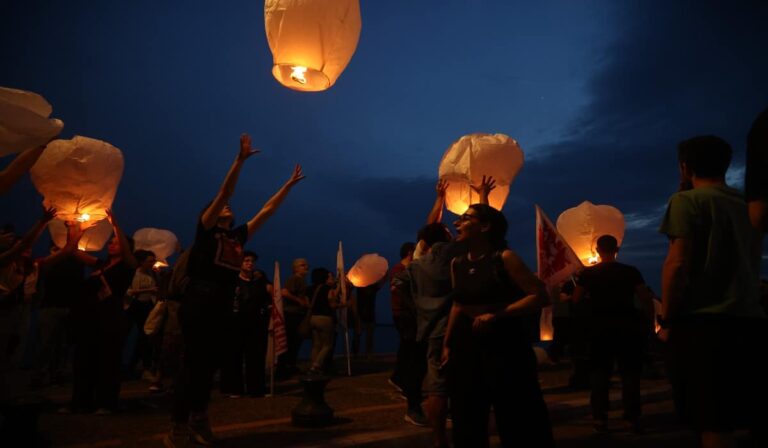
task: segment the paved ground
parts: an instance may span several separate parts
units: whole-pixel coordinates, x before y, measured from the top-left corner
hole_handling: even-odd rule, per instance
[[[215,432],[221,437],[223,447],[343,447],[354,446],[377,447],[429,446],[429,431],[403,422],[405,402],[387,382],[393,360],[390,356],[368,361],[359,361],[354,364],[355,375],[334,377],[328,385],[326,400],[335,411],[336,421],[333,425],[318,429],[296,428],[290,424],[290,411],[301,399],[301,390],[296,380],[279,383],[275,397],[230,399],[214,392],[210,415]],[[540,375],[559,447],[696,447],[695,441],[690,433],[676,426],[670,399],[671,394],[666,380],[644,380],[643,393],[646,430],[641,436],[622,432],[618,410],[613,416],[611,433],[603,435],[594,434],[589,416],[588,393],[584,391],[569,391],[565,386],[569,372],[567,366],[544,368]],[[122,393],[123,408],[119,414],[107,416],[58,414],[55,409],[65,404],[69,396],[68,387],[55,387],[40,390],[50,401],[40,418],[39,425],[43,437],[54,446],[81,447],[161,447],[161,437],[169,428],[169,396],[148,394],[146,383],[136,380],[124,383]],[[620,391],[614,386],[612,402],[619,405]],[[498,439],[494,438],[491,443],[498,447]]]

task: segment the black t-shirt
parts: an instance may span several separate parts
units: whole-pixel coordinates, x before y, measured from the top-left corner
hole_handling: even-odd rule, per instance
[[[236,282],[235,293],[233,300],[233,312],[236,308],[240,313],[247,313],[251,315],[268,316],[268,310],[272,303],[272,299],[267,288],[269,281],[262,275],[255,272],[253,280],[244,280],[238,275]]]
[[[84,278],[84,264],[74,256],[70,256],[44,270],[42,280],[43,292],[41,303],[41,307],[51,307],[64,308],[72,306],[73,302],[82,294],[82,290]]]
[[[191,250],[187,268],[187,273],[192,281],[200,281],[214,284],[222,288],[233,287],[240,271],[243,255],[243,247],[247,240],[247,225],[242,225],[230,230],[215,226],[210,229],[205,229],[202,222],[198,222],[194,245]]]
[[[515,302],[525,296],[524,292],[509,276],[504,267],[501,252],[495,252],[472,262],[467,255],[458,256],[453,261],[453,272],[455,284],[453,295],[453,300],[457,303],[467,305],[507,304]]]
[[[334,310],[330,305],[328,297],[331,288],[327,285],[311,285],[309,292],[311,300],[317,290],[317,294],[312,307],[312,315],[328,316],[331,317],[335,316]]]
[[[605,262],[584,269],[578,277],[577,282],[580,286],[584,287],[588,295],[584,302],[589,302],[591,313],[594,317],[635,317],[637,313],[634,303],[635,291],[636,287],[645,283],[641,273],[635,267],[617,262]]]

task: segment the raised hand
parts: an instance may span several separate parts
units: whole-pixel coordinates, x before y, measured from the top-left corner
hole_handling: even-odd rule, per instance
[[[294,169],[292,174],[287,183],[287,185],[291,187],[298,183],[299,181],[303,180],[306,176],[303,174],[301,165],[297,164]]]
[[[492,176],[487,176],[483,175],[480,185],[471,185],[471,188],[479,194],[481,195],[483,194],[488,195],[492,190],[496,188],[495,181]]]
[[[253,155],[258,153],[261,151],[252,147],[251,137],[247,134],[243,133],[240,137],[240,149],[238,155],[238,160],[244,161]]]
[[[106,218],[113,227],[115,225],[115,221],[112,210],[111,209],[107,209],[105,210]]]
[[[66,221],[67,231],[67,238],[66,245],[73,248],[77,248],[79,242],[83,235],[85,231],[83,227],[79,222],[75,221]]]
[[[50,222],[56,215],[57,211],[54,207],[50,207],[48,208],[43,210],[43,213],[41,217],[41,221],[45,223]]]
[[[436,190],[437,196],[441,198],[445,198],[446,192],[450,184],[445,180],[444,179],[440,179],[437,184],[436,186]]]

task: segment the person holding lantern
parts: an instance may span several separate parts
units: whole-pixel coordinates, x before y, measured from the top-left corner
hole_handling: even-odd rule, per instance
[[[675,398],[675,404],[681,418],[697,432],[703,448],[735,446],[734,429],[745,428],[752,430],[755,446],[768,446],[765,429],[767,390],[764,351],[768,341],[768,321],[760,303],[759,270],[761,255],[761,234],[753,227],[743,195],[726,184],[726,174],[732,155],[732,146],[717,136],[699,136],[681,142],[677,147],[682,190],[670,197],[660,231],[669,238],[669,246],[662,272],[662,310],[658,320],[660,327],[659,338],[667,343],[670,356],[668,368]]]
[[[418,241],[413,261],[407,267],[410,294],[416,306],[417,330],[416,338],[425,357],[425,365],[414,368],[412,374],[423,376],[423,392],[427,393],[426,412],[426,419],[433,432],[433,445],[438,446],[448,446],[446,427],[448,411],[448,385],[445,371],[440,367],[444,336],[451,304],[451,290],[450,263],[453,258],[466,252],[466,244],[453,241],[453,237],[447,226],[440,222],[444,211],[446,195],[449,184],[441,179],[436,186],[436,198],[427,217],[427,225],[421,228],[417,235]],[[424,425],[425,419],[419,400],[413,396],[422,390],[412,385],[420,383],[420,379],[410,378],[406,394],[412,397],[404,420],[417,425]],[[495,180],[491,177],[483,176],[481,184],[471,188],[479,194],[481,202],[487,204],[489,194],[495,187]]]
[[[73,386],[71,408],[62,408],[62,412],[90,412],[95,408],[97,414],[104,415],[117,411],[119,397],[122,348],[127,330],[124,320],[124,298],[133,278],[137,264],[133,251],[133,244],[122,230],[110,210],[106,210],[106,214],[115,234],[107,248],[108,256],[107,260],[100,260],[79,250],[75,253],[85,264],[94,267],[92,274],[85,282],[83,288],[83,296],[73,304],[72,319],[74,353],[73,360]]]
[[[653,328],[647,328],[654,323],[653,297],[646,285],[640,272],[634,267],[615,261],[619,250],[617,239],[611,235],[603,235],[597,239],[597,250],[600,260],[598,264],[585,268],[579,275],[572,299],[575,303],[588,302],[590,312],[587,339],[592,393],[590,402],[596,430],[603,433],[607,428],[607,416],[609,408],[610,377],[616,361],[622,378],[622,396],[626,426],[631,432],[639,432],[641,428],[639,421],[641,415],[640,380],[642,370],[644,345],[648,335],[653,333]],[[640,298],[646,317],[639,316],[634,304],[635,295]]]
[[[211,430],[207,411],[214,374],[220,363],[223,328],[241,267],[245,243],[275,212],[293,187],[304,178],[300,165],[296,165],[289,179],[265,204],[258,213],[244,224],[232,229],[234,218],[229,202],[245,161],[260,151],[252,149],[250,136],[242,134],[239,151],[214,199],[203,210],[199,217],[195,239],[187,264],[187,274],[190,280],[179,312],[185,346],[182,366],[175,389],[172,415],[173,427],[163,440],[167,447],[183,446],[191,439],[200,444],[208,445],[214,442],[215,438]]]
[[[543,284],[514,252],[507,247],[505,236],[508,224],[501,212],[485,204],[474,204],[454,222],[457,232],[456,242],[467,244],[468,252],[452,259],[450,271],[453,285],[452,304],[445,332],[441,366],[447,369],[453,421],[453,440],[456,447],[489,447],[488,424],[489,411],[493,405],[497,429],[503,446],[514,446],[518,440],[525,440],[527,446],[550,447],[554,444],[547,408],[538,382],[536,359],[527,323],[530,317],[547,304],[548,298]]]

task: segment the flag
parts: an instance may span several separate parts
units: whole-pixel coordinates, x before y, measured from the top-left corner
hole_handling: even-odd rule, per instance
[[[279,267],[279,264],[276,260],[273,284],[272,306],[269,327],[269,335],[267,359],[267,365],[272,366],[277,363],[277,357],[288,350],[288,345],[283,308]]]
[[[536,235],[537,257],[538,277],[547,285],[548,291],[561,283],[574,273],[583,267],[581,261],[559,233],[556,228],[537,204],[536,207]]]
[[[340,283],[341,287],[341,291],[340,302],[342,306],[347,304],[347,292],[346,275],[344,265],[343,250],[342,243],[340,240],[338,248],[336,260],[337,274],[337,279]],[[343,306],[340,309],[339,320],[342,327],[346,330],[348,325],[347,318],[347,308]]]
[[[344,266],[343,249],[342,243],[340,240],[337,252],[337,279],[340,283],[341,295],[340,300],[341,306],[338,315],[341,328],[344,334],[345,350],[347,365],[347,372],[350,377],[351,375],[351,368],[350,347],[348,323],[348,310],[347,306],[348,301],[347,292],[347,280]]]

